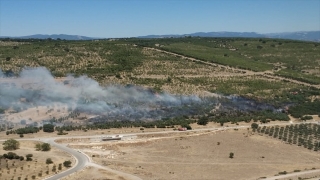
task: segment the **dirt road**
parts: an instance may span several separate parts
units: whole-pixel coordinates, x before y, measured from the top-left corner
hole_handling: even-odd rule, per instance
[[[145,49],[150,50],[156,51],[164,53],[178,57],[180,57],[183,59],[189,60],[195,62],[200,62],[211,66],[223,68],[235,71],[239,71],[242,72],[247,75],[260,75],[265,77],[269,79],[282,80],[288,81],[293,83],[303,85],[320,89],[320,85],[316,85],[296,80],[274,75],[272,71],[258,72],[256,72],[248,70],[240,69],[223,65],[210,62],[208,62],[193,58],[185,56],[171,52],[163,50],[158,49],[156,48],[144,47]]]

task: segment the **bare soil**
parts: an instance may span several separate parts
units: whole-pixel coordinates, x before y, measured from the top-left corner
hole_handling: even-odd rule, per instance
[[[237,131],[233,130],[198,134],[196,133],[187,133],[170,136],[160,137],[155,136],[138,137],[138,139],[130,141],[108,142],[104,142],[101,144],[76,144],[70,145],[79,148],[83,147],[83,151],[91,156],[96,163],[121,171],[135,175],[143,179],[192,179],[256,179],[260,177],[273,176],[283,171],[292,172],[295,170],[301,170],[315,168],[320,168],[319,161],[319,153],[295,146],[283,143],[281,141],[258,135],[253,135],[245,129]],[[234,152],[234,158],[229,158],[230,152]],[[87,149],[91,147],[91,150]]]
[[[126,179],[113,173],[109,172],[106,170],[101,169],[89,166],[84,169],[66,177],[61,180],[124,180]]]

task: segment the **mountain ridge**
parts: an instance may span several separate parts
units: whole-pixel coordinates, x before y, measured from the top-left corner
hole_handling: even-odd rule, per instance
[[[188,36],[195,37],[231,37],[254,38],[270,38],[289,39],[294,40],[309,41],[320,42],[320,31],[303,31],[291,32],[271,33],[267,33],[261,34],[263,33],[249,32],[235,32],[225,31],[221,31],[219,32],[198,32],[187,34],[174,34],[156,35],[136,36],[136,38],[175,38]],[[84,36],[77,35],[57,34],[53,34],[49,35],[45,34],[33,34],[35,35],[23,36],[12,37],[8,36],[0,36],[0,38],[24,39],[46,39],[51,38],[51,39],[72,40],[84,40],[107,39],[114,39],[112,38],[99,38]]]
[[[267,33],[263,34],[252,32],[236,32],[223,31],[219,32],[197,32],[188,34],[176,35],[155,35],[139,36],[136,38],[158,38],[179,37],[189,36],[194,37],[238,37],[257,38],[273,38],[290,39],[294,40],[311,41],[320,42],[320,31],[303,31],[291,32],[271,33]]]

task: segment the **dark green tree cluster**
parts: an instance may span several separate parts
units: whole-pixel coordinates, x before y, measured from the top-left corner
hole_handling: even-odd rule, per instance
[[[174,118],[165,118],[161,120],[151,121],[139,121],[141,120],[133,121],[116,121],[101,123],[91,125],[87,125],[87,129],[95,130],[96,129],[102,129],[117,128],[128,127],[126,128],[132,127],[136,127],[153,128],[157,127],[158,128],[173,128],[175,124],[176,125],[180,125],[184,127],[189,124],[192,123],[196,122],[195,120],[187,119],[184,117],[178,117]]]
[[[46,132],[54,132],[54,125],[50,124],[46,124],[44,125],[43,126],[43,131]]]
[[[264,111],[248,112],[242,112],[238,111],[230,112],[221,112],[217,114],[208,113],[209,120],[214,122],[221,123],[225,123],[230,122],[233,124],[239,122],[249,122],[253,120],[255,122],[259,121],[263,123],[266,123],[270,121],[280,120],[281,121],[286,121],[290,120],[287,114],[280,112],[274,112],[270,110],[262,110]]]
[[[24,134],[35,133],[39,132],[40,129],[37,127],[26,127],[22,128],[19,128],[15,130],[11,130],[6,132],[7,135],[12,134]]]
[[[16,155],[18,154],[11,152],[9,152],[4,154],[0,157],[3,158],[11,160],[14,159],[18,159],[22,161],[23,159],[24,161],[24,157],[22,156]]]
[[[106,121],[108,122],[90,124],[85,126],[65,126],[57,127],[56,126],[55,131],[61,132],[66,131],[72,131],[85,130],[83,131],[92,130],[104,129],[117,128],[130,128],[134,127],[153,128],[174,128],[175,125],[180,125],[178,126],[184,127],[188,129],[192,129],[191,128],[190,124],[193,123],[197,122],[196,120],[190,119],[186,116],[181,116],[183,117],[169,118],[163,118],[162,120],[148,121],[143,121],[139,120],[133,121]]]
[[[313,102],[304,102],[297,105],[293,106],[289,108],[289,112],[293,117],[297,118],[301,118],[305,115],[316,115],[320,113],[320,100],[316,100]]]

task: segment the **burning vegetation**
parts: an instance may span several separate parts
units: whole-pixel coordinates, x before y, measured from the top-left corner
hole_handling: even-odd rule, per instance
[[[161,121],[166,122],[171,119],[176,119],[169,123],[161,123],[157,126],[170,126],[176,123],[181,124],[181,119],[191,119],[182,124],[188,124],[199,118],[205,119],[222,123],[229,122],[232,118],[232,122],[243,121],[260,120],[267,121],[267,119],[272,119],[289,120],[283,109],[274,107],[268,104],[237,96],[228,96],[218,95],[210,97],[201,97],[194,95],[176,95],[163,92],[157,92],[153,89],[132,85],[125,86],[112,84],[103,87],[97,82],[92,79],[85,76],[78,77],[68,76],[62,82],[56,81],[46,68],[33,68],[23,70],[19,77],[11,78],[2,78],[3,81],[0,87],[0,107],[3,109],[12,109],[16,112],[22,111],[37,106],[53,106],[56,104],[63,104],[67,106],[69,111],[73,114],[80,115],[78,114],[83,113],[94,116],[90,118],[83,118],[83,124],[98,124],[112,122],[129,122],[141,125],[141,121],[147,124],[141,126],[150,127],[155,126],[155,122]],[[57,121],[57,118],[52,118],[52,121]],[[59,121],[64,120],[61,117]]]

